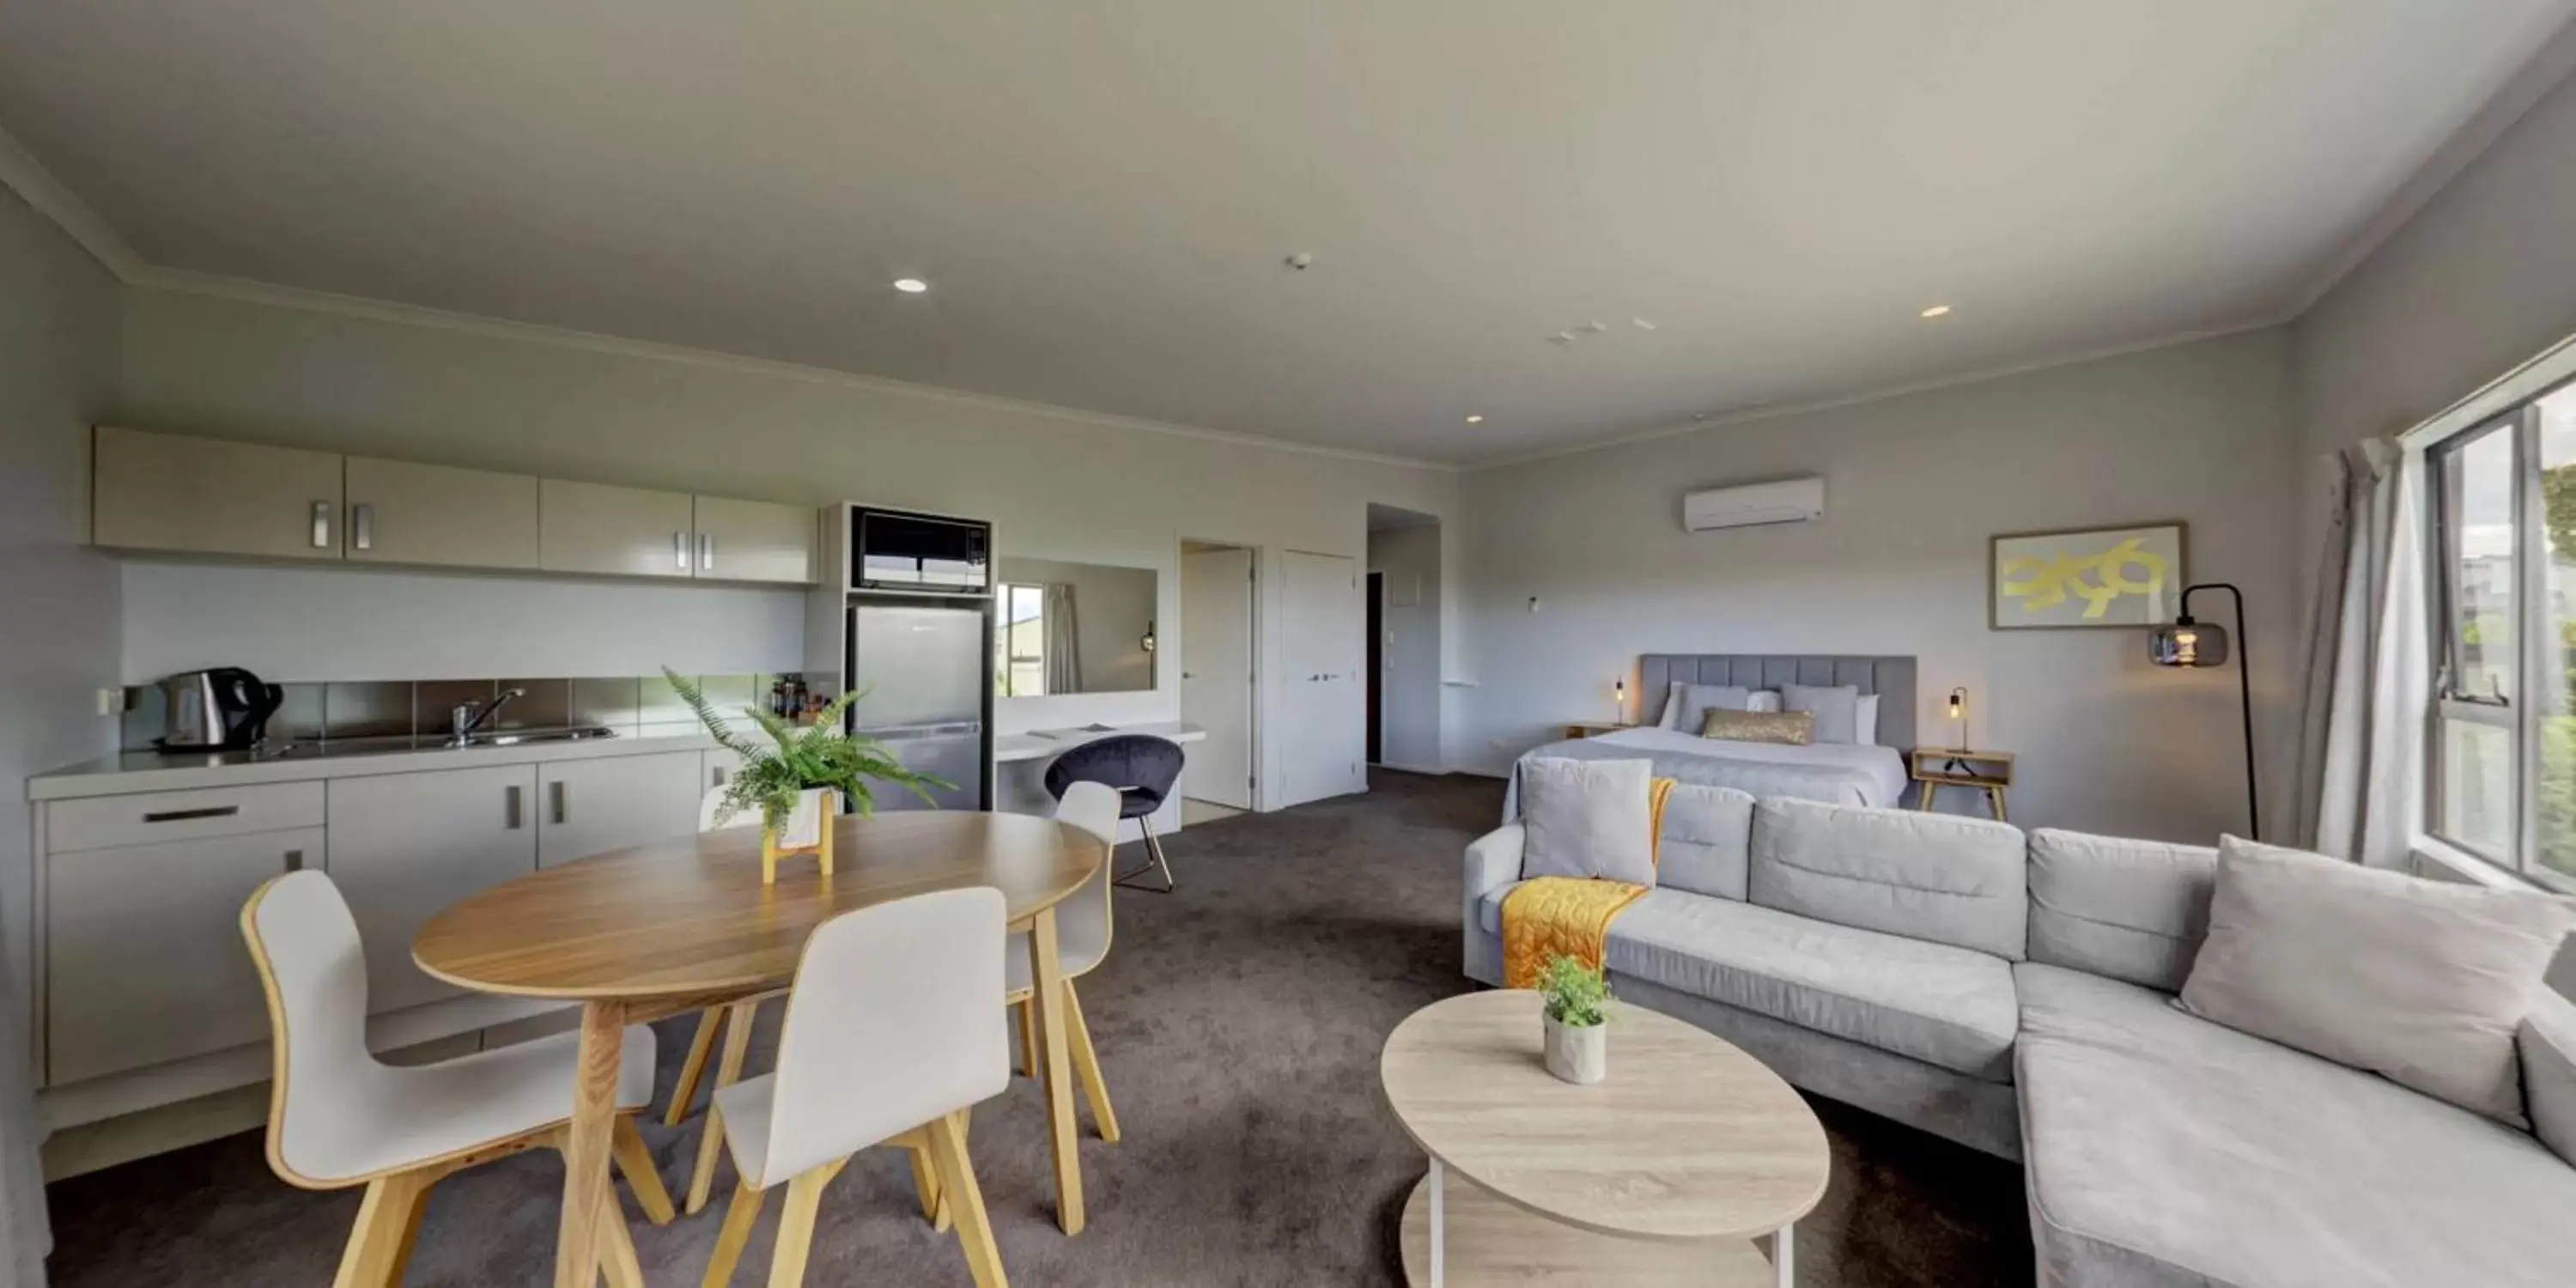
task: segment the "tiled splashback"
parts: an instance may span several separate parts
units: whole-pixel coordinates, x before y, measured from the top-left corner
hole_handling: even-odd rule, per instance
[[[283,683],[283,703],[269,721],[268,734],[274,740],[311,741],[446,733],[454,705],[487,702],[505,688],[521,688],[525,695],[503,706],[487,727],[506,730],[598,725],[628,736],[686,734],[699,727],[695,716],[664,676],[632,677],[332,682]],[[166,729],[162,691],[155,685],[129,689],[120,740],[129,750],[149,750]],[[729,715],[757,703],[765,706],[774,683],[784,677],[765,673],[695,677],[714,708]]]

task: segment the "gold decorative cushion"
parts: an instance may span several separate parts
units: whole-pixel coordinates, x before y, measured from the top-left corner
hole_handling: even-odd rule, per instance
[[[1814,713],[1805,711],[1754,712],[1712,708],[1706,714],[1699,735],[1705,738],[1788,745],[1809,745],[1813,739]]]

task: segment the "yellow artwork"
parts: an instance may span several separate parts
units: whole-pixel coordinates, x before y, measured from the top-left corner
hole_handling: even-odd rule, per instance
[[[2183,579],[2183,528],[2178,524],[2147,527],[2004,536],[1993,540],[1991,625],[1997,629],[2098,626],[2132,627],[2170,621]]]

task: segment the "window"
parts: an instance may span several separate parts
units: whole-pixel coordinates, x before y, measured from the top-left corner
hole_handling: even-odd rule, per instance
[[[2434,445],[2428,451],[2436,564],[2434,613],[2437,629],[2431,828],[2447,842],[2543,884],[2576,891],[2576,697],[2571,697],[2571,653],[2576,653],[2576,385],[2563,385]]]
[[[997,588],[1002,621],[996,636],[996,691],[998,696],[1032,696],[1044,694],[1045,658],[1044,586],[1024,584],[1004,584]]]

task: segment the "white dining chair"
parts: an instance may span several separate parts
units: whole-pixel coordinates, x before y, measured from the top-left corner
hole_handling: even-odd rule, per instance
[[[723,1052],[716,1062],[716,1089],[732,1085],[741,1078],[759,1008],[762,1003],[785,995],[783,990],[774,990],[702,1010],[663,1119],[665,1125],[676,1126],[687,1116],[706,1072],[719,1030],[724,1036]],[[709,1201],[725,1128],[710,1095],[708,1116],[700,1137],[690,1182],[684,1201],[684,1210],[694,1215]],[[699,833],[759,827],[763,820],[757,811],[730,811],[726,807],[727,788],[721,785],[710,788],[701,799]]]
[[[1104,849],[1101,870],[1056,909],[1059,953],[1065,985],[1066,1033],[1072,1065],[1103,1141],[1116,1143],[1121,1137],[1073,980],[1096,969],[1107,956],[1113,936],[1112,894],[1115,878],[1111,871],[1123,797],[1116,789],[1098,782],[1070,782],[1054,816],[1096,837]],[[1035,1077],[1039,1064],[1028,933],[1013,933],[1004,954],[1009,1000],[1018,1013],[1022,1069]]]
[[[275,1051],[266,1156],[274,1172],[293,1186],[318,1190],[366,1186],[334,1288],[380,1288],[401,1283],[431,1186],[454,1172],[531,1148],[565,1148],[575,1080],[578,1034],[561,1034],[428,1065],[394,1066],[377,1061],[366,1045],[367,963],[356,924],[334,883],[320,870],[301,870],[270,879],[247,900],[239,920],[266,997]],[[672,1220],[671,1203],[631,1115],[651,1101],[655,1056],[653,1033],[640,1024],[626,1029],[620,1055],[613,1155],[649,1219],[658,1225]],[[622,1215],[607,1222],[606,1274],[618,1288],[642,1288],[641,1270]]]
[[[808,937],[787,1007],[775,1072],[717,1089],[713,1100],[731,1127],[727,1137],[740,1182],[719,1233],[704,1284],[719,1288],[729,1282],[769,1189],[787,1185],[768,1284],[790,1288],[801,1282],[823,1190],[858,1150],[882,1143],[928,1153],[977,1288],[1005,1288],[1006,1278],[965,1146],[961,1120],[973,1106],[1006,1091],[1010,1076],[1002,962],[1007,906],[1001,891],[982,887],[937,892],[855,910],[826,921]]]

